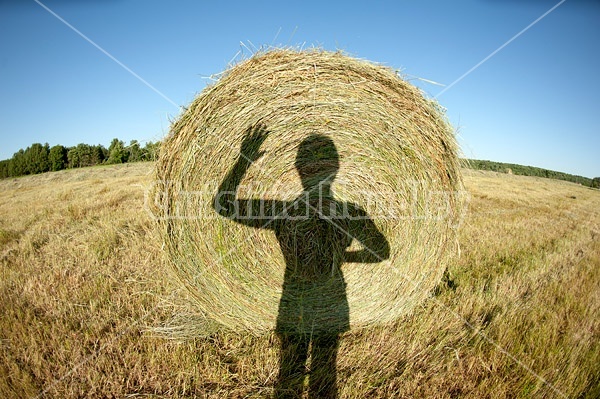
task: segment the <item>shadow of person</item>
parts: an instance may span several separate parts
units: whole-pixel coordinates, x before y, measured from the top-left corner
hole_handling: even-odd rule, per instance
[[[221,215],[244,225],[273,230],[286,264],[276,327],[276,332],[281,342],[279,375],[275,389],[275,398],[302,397],[306,374],[309,378],[308,397],[337,398],[336,358],[341,334],[349,329],[349,309],[344,278],[341,267],[345,263],[375,263],[389,258],[389,244],[365,212],[354,204],[338,201],[334,198],[331,186],[339,168],[339,156],[333,141],[326,136],[315,134],[304,139],[299,145],[295,164],[305,192],[293,201],[282,201],[237,198],[237,190],[246,172],[252,163],[263,155],[260,148],[268,134],[264,125],[257,125],[248,129],[241,146],[240,156],[222,182],[213,203],[215,210]],[[348,250],[354,239],[363,247],[357,250]]]

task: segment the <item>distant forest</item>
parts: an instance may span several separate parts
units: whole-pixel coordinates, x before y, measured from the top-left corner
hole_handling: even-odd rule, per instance
[[[137,140],[132,140],[128,146],[115,137],[108,148],[101,145],[90,145],[81,143],[72,147],[57,145],[50,147],[48,143],[44,144],[35,143],[25,149],[21,149],[10,159],[0,161],[0,178],[16,177],[66,169],[84,167],[105,164],[115,164],[155,160],[161,142],[148,142],[142,147]],[[520,175],[543,177],[568,181],[595,188],[600,188],[600,177],[590,178],[534,167],[483,160],[467,159],[465,163],[468,168]]]
[[[50,147],[48,143],[44,144],[35,143],[25,149],[21,149],[10,159],[0,161],[0,178],[16,177],[66,169],[84,167],[105,164],[115,164],[154,160],[160,143],[147,142],[143,147],[135,140],[131,141],[129,145],[125,145],[123,141],[115,138],[107,149],[102,145],[90,145],[81,143],[72,147],[66,147],[62,145],[57,145]]]
[[[518,175],[533,176],[549,178],[568,181],[595,188],[600,188],[600,177],[593,178],[593,179],[545,169],[536,167],[482,160],[466,159],[466,166],[469,168],[479,170],[485,170]]]

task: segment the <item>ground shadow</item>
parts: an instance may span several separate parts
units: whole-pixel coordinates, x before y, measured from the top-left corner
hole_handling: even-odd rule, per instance
[[[363,209],[353,204],[335,200],[331,187],[339,167],[339,156],[333,141],[326,136],[314,134],[302,141],[298,148],[295,165],[304,188],[304,193],[293,201],[277,201],[261,199],[237,199],[237,190],[250,165],[264,154],[259,149],[269,133],[264,125],[256,125],[248,129],[242,144],[239,157],[222,182],[214,199],[214,208],[221,215],[241,224],[274,231],[286,263],[276,328],[280,341],[280,367],[275,392],[275,398],[302,397],[307,374],[309,397],[337,398],[336,361],[340,335],[349,329],[349,309],[342,267],[343,263],[376,263],[389,258],[389,244]],[[359,241],[358,250],[348,250],[354,240]]]

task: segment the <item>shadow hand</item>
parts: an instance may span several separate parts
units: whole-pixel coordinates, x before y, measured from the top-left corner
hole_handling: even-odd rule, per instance
[[[243,158],[249,162],[253,162],[260,158],[264,153],[264,151],[259,151],[262,144],[265,140],[269,132],[266,130],[266,126],[261,123],[253,126],[247,130],[244,138],[241,145],[240,154]]]

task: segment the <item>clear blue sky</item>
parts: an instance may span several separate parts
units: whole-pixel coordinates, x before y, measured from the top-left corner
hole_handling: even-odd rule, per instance
[[[0,0],[0,159],[10,158],[14,152],[35,142],[69,145],[80,143],[108,145],[113,138],[157,141],[168,132],[170,121],[180,113],[176,105],[187,105],[207,84],[206,76],[222,71],[240,49],[248,56],[253,45],[317,45],[329,50],[341,49],[352,55],[401,69],[413,82],[447,108],[450,120],[459,130],[459,139],[464,156],[537,166],[591,177],[600,176],[600,1],[567,0],[453,86],[447,87],[559,2],[555,0],[389,1],[244,1],[48,0],[40,1],[167,97],[161,96],[84,39],[33,0]],[[446,88],[424,82],[415,76],[445,84]]]

